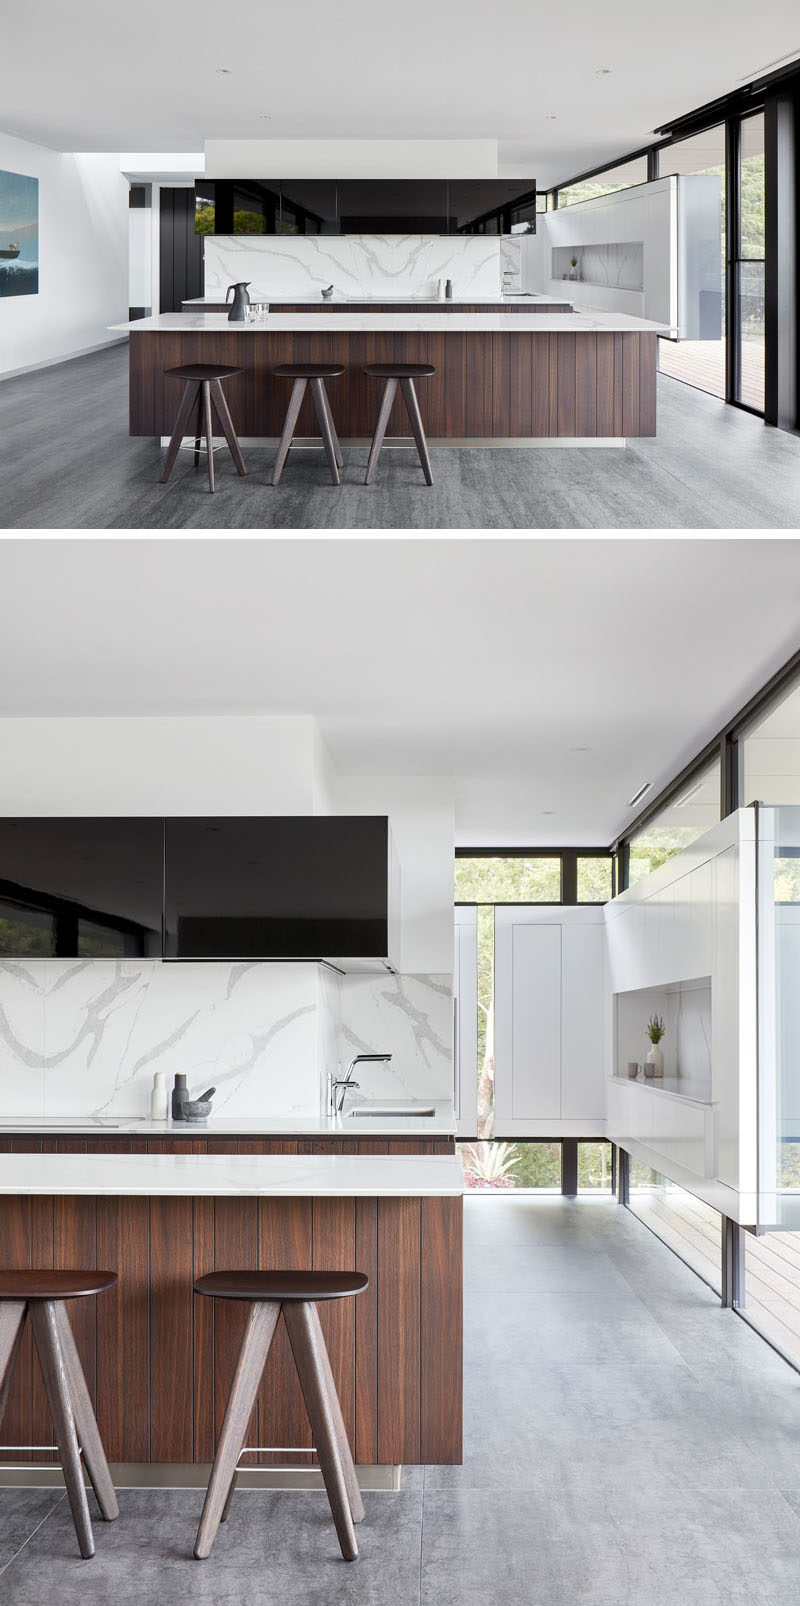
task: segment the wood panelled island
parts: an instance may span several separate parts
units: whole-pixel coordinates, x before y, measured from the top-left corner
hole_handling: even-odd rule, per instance
[[[318,310],[272,313],[257,323],[235,324],[219,313],[167,313],[118,326],[130,334],[130,434],[168,438],[174,426],[182,385],[164,371],[180,364],[206,362],[238,366],[243,371],[225,382],[235,429],[241,440],[278,440],[291,387],[273,374],[277,364],[313,361],[343,364],[346,373],[330,382],[329,393],[339,436],[352,440],[367,440],[373,435],[381,388],[363,372],[367,364],[407,361],[433,363],[437,372],[417,387],[424,428],[431,443],[463,440],[490,445],[506,440],[546,442],[564,439],[617,442],[656,434],[657,336],[669,331],[658,324],[620,314],[442,311],[322,313]],[[318,428],[308,399],[298,422],[298,435],[317,436]],[[399,399],[391,416],[388,435],[407,436],[408,424]]]
[[[0,1269],[88,1267],[118,1272],[118,1285],[101,1297],[73,1301],[70,1315],[108,1459],[113,1464],[208,1464],[214,1454],[243,1330],[245,1307],[194,1295],[193,1279],[214,1269],[359,1269],[371,1279],[364,1295],[319,1308],[355,1462],[370,1467],[461,1461],[462,1357],[462,1173],[451,1140],[392,1140],[21,1137],[0,1139]],[[281,1323],[260,1390],[246,1443],[279,1451],[247,1458],[245,1466],[314,1465],[309,1426]],[[40,1372],[26,1335],[0,1422],[0,1444],[45,1446],[53,1440]],[[48,1454],[16,1452],[1,1461],[50,1461]]]

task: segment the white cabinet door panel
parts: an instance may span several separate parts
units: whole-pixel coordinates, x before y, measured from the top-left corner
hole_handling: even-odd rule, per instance
[[[512,933],[512,1114],[513,1120],[561,1118],[561,927],[557,925],[525,925],[514,925]]]
[[[586,924],[565,924],[562,929],[563,1013],[562,1116],[566,1118],[601,1118],[605,1115],[603,1026],[604,1018],[604,930],[601,909],[595,922]]]

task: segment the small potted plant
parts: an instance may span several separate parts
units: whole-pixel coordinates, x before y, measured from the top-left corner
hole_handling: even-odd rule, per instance
[[[645,1063],[645,1074],[648,1078],[663,1077],[664,1071],[664,1062],[663,1053],[659,1045],[665,1034],[664,1018],[654,1013],[649,1020],[646,1032],[651,1044]]]
[[[570,258],[570,279],[574,281],[578,278],[577,270],[578,264],[578,259],[574,256]]]

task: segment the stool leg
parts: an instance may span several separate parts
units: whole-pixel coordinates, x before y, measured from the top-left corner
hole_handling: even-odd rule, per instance
[[[324,401],[326,409],[331,433],[333,441],[337,464],[340,469],[344,466],[344,460],[335,426],[328,393],[322,381],[320,392],[321,397]]]
[[[246,468],[229,410],[223,388],[220,380],[211,381],[211,393],[213,402],[221,422],[226,439],[237,470],[240,475],[246,475]]]
[[[308,1414],[343,1558],[349,1562],[357,1558],[358,1550],[353,1524],[345,1475],[338,1447],[336,1431],[322,1355],[325,1346],[320,1327],[315,1327],[311,1317],[309,1302],[286,1302],[283,1307],[283,1314]]]
[[[162,484],[168,480],[178,454],[183,437],[185,426],[195,400],[200,390],[200,381],[186,381],[173,431],[160,477]]]
[[[284,422],[283,430],[273,470],[272,485],[276,486],[279,482],[291,444],[295,428],[307,386],[307,379],[295,379],[292,390]]]
[[[197,1559],[204,1559],[210,1554],[223,1512],[227,1505],[261,1378],[280,1313],[280,1302],[264,1301],[251,1305],[213,1465],[193,1553]]]
[[[227,1520],[238,1481],[238,1465],[237,1470],[234,1472],[220,1519],[221,1524]]]
[[[370,451],[364,485],[369,485],[372,481],[399,383],[398,378],[390,378],[386,382]]]
[[[308,1308],[322,1364],[337,1444],[342,1465],[353,1522],[358,1523],[364,1520],[365,1512],[335,1383],[316,1305],[310,1302]]]
[[[64,1478],[81,1554],[86,1560],[94,1555],[95,1550],[85,1485],[82,1475],[78,1442],[69,1391],[65,1362],[59,1335],[54,1301],[38,1300],[30,1304],[30,1319],[50,1409]]]
[[[72,1410],[85,1464],[104,1520],[113,1521],[120,1515],[116,1493],[112,1482],[92,1405],[65,1305],[60,1301],[55,1304],[56,1324],[63,1354]]]
[[[331,424],[322,378],[313,378],[311,382],[312,394],[333,485],[340,485],[340,479],[338,463]]]
[[[195,470],[199,466],[201,443],[201,436],[195,436],[195,441],[193,459],[193,463]]]
[[[13,1368],[23,1329],[26,1310],[25,1302],[5,1301],[0,1304],[0,1418],[2,1418],[10,1385]]]
[[[424,475],[427,484],[432,486],[433,480],[429,455],[415,387],[412,379],[404,377],[401,381],[401,388]]]
[[[207,448],[207,462],[210,494],[215,492],[215,476],[213,446],[213,429],[210,386],[209,381],[202,381],[202,407]]]

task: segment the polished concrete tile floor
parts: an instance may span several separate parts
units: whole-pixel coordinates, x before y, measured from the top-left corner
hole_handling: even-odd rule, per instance
[[[800,1378],[637,1220],[608,1200],[550,1198],[467,1199],[465,1238],[465,1458],[463,1467],[411,1469],[399,1494],[368,1493],[357,1563],[341,1562],[323,1494],[241,1492],[208,1562],[193,1562],[191,1549],[202,1498],[198,1492],[121,1491],[119,1522],[96,1525],[97,1557],[79,1560],[64,1495],[44,1490],[0,1490],[0,1601],[11,1606],[178,1606],[487,1606],[590,1606],[796,1606],[800,1555]]]
[[[270,487],[271,449],[248,450],[248,477],[239,478],[225,449],[217,454],[218,490],[210,497],[204,472],[194,472],[189,453],[182,453],[168,486],[159,485],[161,452],[156,442],[127,436],[127,349],[122,346],[0,383],[0,527],[8,529],[509,529],[794,529],[800,521],[800,440],[675,380],[660,377],[658,438],[615,449],[438,448],[433,451],[434,487],[425,487],[414,453],[395,449],[384,454],[373,486],[362,486],[367,449],[346,446],[342,487],[331,487],[322,451],[300,451],[291,456],[279,488]]]

